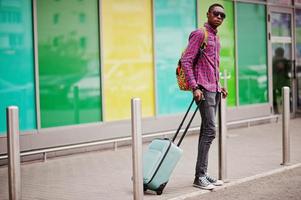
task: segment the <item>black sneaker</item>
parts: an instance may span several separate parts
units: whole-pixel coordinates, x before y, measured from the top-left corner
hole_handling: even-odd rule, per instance
[[[208,181],[206,177],[207,176],[203,176],[203,177],[196,178],[198,177],[196,177],[193,183],[193,186],[199,188],[209,190],[211,190],[215,188],[215,186]]]
[[[205,176],[208,181],[209,182],[215,186],[222,186],[223,185],[223,181],[222,180],[218,180],[212,177],[207,174],[205,175],[207,176]]]

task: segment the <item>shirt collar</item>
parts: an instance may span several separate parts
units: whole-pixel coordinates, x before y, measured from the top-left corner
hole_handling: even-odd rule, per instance
[[[218,29],[214,29],[210,24],[206,22],[204,25],[208,31],[216,35],[218,31],[216,30]]]

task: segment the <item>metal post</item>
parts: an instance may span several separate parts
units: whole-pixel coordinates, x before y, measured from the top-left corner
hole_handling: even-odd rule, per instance
[[[139,98],[132,98],[131,102],[131,106],[132,136],[132,154],[133,176],[133,184],[134,196],[134,200],[142,200],[143,198],[143,184],[142,153],[142,143],[141,112],[141,102]]]
[[[282,90],[283,109],[282,118],[282,138],[283,156],[282,165],[289,165],[290,161],[290,138],[289,129],[290,111],[290,102],[289,98],[290,94],[290,88],[288,87],[283,87]]]
[[[227,132],[226,117],[226,99],[222,98],[219,106],[219,116],[218,114],[219,120],[219,129],[218,146],[219,144],[218,153],[218,178],[221,180],[226,181],[227,177],[227,158],[226,139]],[[224,78],[224,88],[227,88],[227,73],[225,69],[223,76]]]
[[[46,162],[47,160],[47,153],[45,151],[43,154],[43,161]]]
[[[75,86],[73,89],[74,106],[74,118],[76,123],[79,123],[80,121],[79,102],[80,104],[79,93],[79,86]]]
[[[117,151],[118,149],[118,145],[117,141],[115,142],[114,143],[114,151]]]
[[[20,155],[19,134],[19,126],[18,107],[14,106],[9,106],[6,111],[7,117],[7,141],[8,163],[8,168],[9,190],[9,200],[21,200],[21,181],[20,160]]]

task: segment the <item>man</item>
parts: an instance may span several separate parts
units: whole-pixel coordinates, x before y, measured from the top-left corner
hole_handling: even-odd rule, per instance
[[[215,121],[217,108],[220,101],[221,92],[224,99],[227,97],[227,92],[224,88],[220,88],[219,79],[219,64],[220,44],[219,39],[217,36],[217,29],[222,23],[226,16],[222,5],[218,4],[214,4],[209,7],[207,14],[207,23],[203,26],[207,30],[208,36],[205,42],[205,35],[204,29],[199,29],[194,31],[190,34],[188,46],[181,59],[182,66],[189,85],[192,90],[196,102],[202,101],[199,108],[202,120],[199,139],[198,152],[195,175],[193,186],[204,189],[210,190],[219,185],[223,185],[223,182],[214,178],[209,176],[207,172],[208,160],[208,153],[211,144],[216,135],[216,128]],[[199,48],[204,41],[207,46],[203,49]]]

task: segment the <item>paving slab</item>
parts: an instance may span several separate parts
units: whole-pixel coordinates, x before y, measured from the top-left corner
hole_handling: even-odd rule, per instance
[[[21,165],[22,191],[22,200],[97,200],[101,199],[120,200],[128,200],[133,199],[133,191],[131,178],[132,174],[132,163],[131,146],[121,147],[116,151],[112,150],[98,151],[48,159],[46,162],[42,162],[26,163]],[[242,128],[232,129],[228,130],[227,145],[227,166],[228,180],[230,183],[241,179],[284,167],[280,165],[282,160],[281,123],[277,123],[272,123]],[[143,198],[147,200],[172,199],[187,194],[199,191],[199,189],[192,187],[197,150],[198,134],[191,134],[184,139],[182,146],[184,153],[162,195],[159,196],[147,191]],[[301,118],[291,119],[290,125],[291,139],[291,164],[301,163]],[[210,152],[209,169],[209,173],[215,176],[219,173],[217,166],[218,158],[217,151],[218,153],[217,138],[213,144]],[[0,167],[0,200],[8,200],[8,193],[7,167]],[[144,151],[147,147],[147,143],[143,145]]]
[[[214,191],[201,194],[192,194],[193,196],[185,198],[178,198],[172,200],[178,200],[182,199],[189,200],[197,200],[201,199],[212,200],[220,199],[227,200],[259,200],[257,199],[264,200],[301,200],[301,165],[299,164],[292,167],[286,167],[282,170],[274,170],[268,173],[263,174],[260,178],[255,176],[253,180],[240,181],[242,182],[235,184],[231,186],[225,186],[219,189],[214,190]]]

